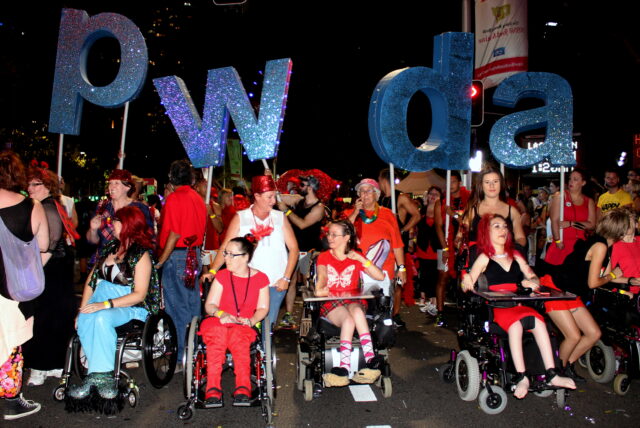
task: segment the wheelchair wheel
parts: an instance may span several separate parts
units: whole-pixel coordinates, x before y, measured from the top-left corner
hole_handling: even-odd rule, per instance
[[[265,343],[264,341],[265,360],[266,387],[268,397],[273,405],[275,398],[275,392],[276,388],[275,379],[275,352],[274,345],[272,340],[270,323],[267,321],[263,323]]]
[[[472,357],[467,350],[464,350],[459,353],[456,360],[455,371],[455,376],[458,393],[461,399],[465,401],[474,401],[478,396],[480,388],[480,375],[478,363],[476,358]]]
[[[194,368],[196,364],[194,357],[197,353],[196,349],[197,345],[196,340],[199,327],[199,317],[194,315],[188,328],[183,359],[183,382],[185,398],[189,400],[196,398],[197,390],[193,382]],[[182,419],[180,410],[183,406],[178,409],[178,416]],[[191,409],[191,414],[185,420],[191,418],[193,412]],[[190,405],[185,407],[190,409]]]
[[[66,385],[59,385],[54,389],[53,394],[53,399],[58,402],[61,402],[65,400],[66,394],[66,389],[67,389]]]
[[[616,364],[615,355],[613,349],[605,344],[600,340],[587,352],[587,368],[590,375],[593,380],[599,383],[608,383],[615,377]]]
[[[381,387],[384,399],[385,398],[390,398],[392,395],[392,381],[390,377],[386,376],[382,378]]]
[[[305,379],[303,382],[304,398],[305,401],[313,401],[314,384],[313,380],[309,379]]]
[[[454,382],[455,380],[455,372],[454,367],[452,363],[447,363],[439,367],[438,372],[440,380],[445,383],[450,384]]]
[[[488,389],[484,388],[480,391],[478,399],[481,410],[490,415],[495,415],[501,413],[506,407],[508,399],[507,395],[503,389],[497,385],[495,386],[490,386],[493,392],[489,393]]]
[[[194,410],[192,406],[188,405],[188,403],[179,406],[177,410],[177,413],[180,420],[186,421],[190,420],[193,416],[194,414]]]
[[[307,360],[309,358],[309,354],[305,352],[305,353],[302,352],[299,343],[297,346],[296,372],[296,384],[299,391],[304,391],[304,381],[306,377],[306,366],[303,362],[303,360]]]
[[[534,392],[534,395],[541,398],[546,398],[552,395],[554,391],[553,389],[547,389],[545,390]]]
[[[162,388],[170,382],[173,376],[177,362],[177,337],[176,329],[170,317],[164,311],[160,310],[157,314],[151,315],[146,321],[142,337],[143,365],[146,376],[153,387],[158,388]]]
[[[87,358],[81,345],[80,338],[76,335],[73,339],[73,348],[72,352],[73,366],[73,371],[80,379],[84,379],[88,372],[88,363]]]
[[[559,409],[564,409],[564,408],[566,404],[566,390],[564,389],[559,389],[557,390],[556,391],[556,403]]]
[[[614,392],[618,395],[622,396],[626,395],[630,388],[630,380],[627,374],[619,374],[614,377],[613,386]]]

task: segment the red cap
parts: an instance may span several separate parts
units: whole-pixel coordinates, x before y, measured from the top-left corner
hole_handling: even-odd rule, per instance
[[[262,193],[270,191],[275,191],[276,187],[275,183],[273,179],[270,175],[263,175],[259,176],[254,176],[252,180],[252,189],[253,193]]]

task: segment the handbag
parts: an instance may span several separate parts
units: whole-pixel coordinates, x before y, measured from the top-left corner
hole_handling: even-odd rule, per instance
[[[45,280],[41,257],[40,256],[40,250],[35,235],[30,242],[23,241],[15,236],[6,226],[1,217],[0,220],[0,244],[2,261],[5,273],[5,284],[7,297],[15,301],[22,302],[33,300],[44,292]]]

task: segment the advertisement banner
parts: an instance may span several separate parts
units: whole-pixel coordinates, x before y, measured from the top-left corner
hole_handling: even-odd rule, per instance
[[[528,40],[527,17],[527,0],[475,0],[475,64],[474,79],[482,80],[486,89],[496,86],[503,80],[514,74],[528,70]]]

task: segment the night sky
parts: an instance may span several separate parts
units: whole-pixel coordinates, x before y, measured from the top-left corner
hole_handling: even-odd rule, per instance
[[[37,3],[13,2],[0,8],[0,129],[22,129],[48,123],[60,13],[63,7],[82,9],[92,15],[102,12],[118,12],[133,20],[145,35],[151,62],[144,90],[130,108],[125,167],[140,176],[157,178],[163,183],[169,162],[186,155],[160,103],[151,79],[175,74],[185,80],[198,109],[202,111],[207,69],[235,66],[248,90],[260,94],[260,74],[267,60],[290,57],[293,63],[289,97],[277,165],[278,173],[291,168],[319,168],[339,179],[357,178],[358,174],[373,176],[384,166],[371,147],[367,127],[368,101],[377,82],[390,71],[411,66],[432,66],[433,36],[444,32],[461,30],[461,1],[354,1],[342,2],[249,0],[243,7],[216,6],[210,1],[105,1],[95,0]],[[599,174],[605,163],[614,163],[622,150],[631,151],[632,134],[640,132],[639,110],[640,92],[640,35],[631,12],[617,8],[595,7],[583,1],[535,0],[529,4],[529,70],[557,73],[569,81],[574,91],[574,132],[581,133],[582,163]],[[117,163],[122,109],[109,110],[85,104],[80,137],[65,136],[67,143],[99,159],[102,168],[110,169]],[[89,58],[89,78],[95,85],[108,84],[117,72],[118,43],[107,40],[95,44]],[[429,119],[419,119],[429,113],[429,103],[416,97],[410,108],[410,138],[418,145],[429,135]],[[478,134],[480,147],[484,147],[495,115],[488,115]],[[245,175],[251,175],[262,168],[245,160]],[[485,109],[491,112],[510,113],[493,106],[487,96]],[[544,26],[547,21],[558,21],[558,27]]]

